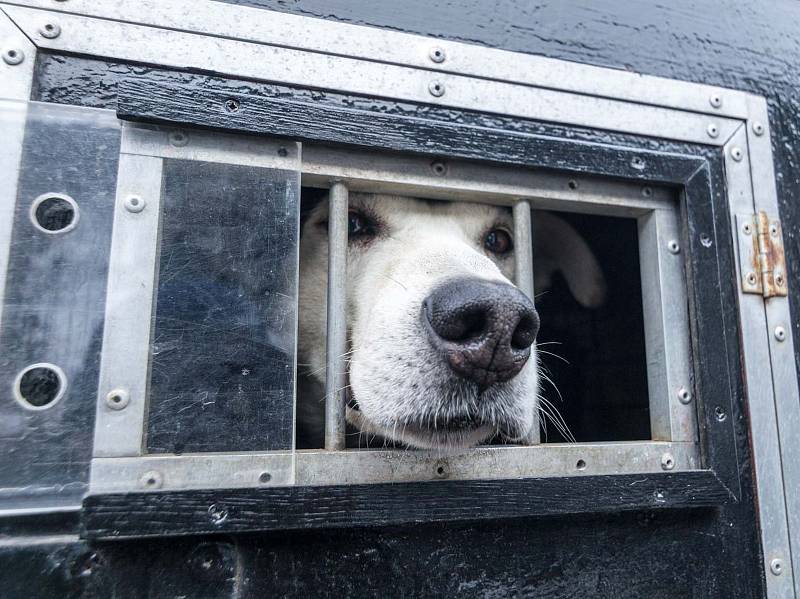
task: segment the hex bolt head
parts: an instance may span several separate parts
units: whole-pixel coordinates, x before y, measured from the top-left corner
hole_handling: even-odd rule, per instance
[[[61,31],[60,26],[56,23],[52,22],[46,22],[43,26],[39,28],[39,34],[43,37],[48,39],[52,39],[56,38],[60,35]]]
[[[673,456],[669,453],[663,453],[661,460],[661,466],[663,470],[670,470],[674,469],[675,465],[675,461]]]
[[[680,251],[680,247],[679,243],[675,240],[671,240],[667,243],[667,247],[670,253],[674,254],[678,254]]]
[[[24,61],[25,54],[21,49],[17,48],[8,48],[2,51],[2,58],[5,63],[12,66],[20,64]]]
[[[114,389],[107,394],[105,400],[108,407],[113,410],[117,411],[122,410],[128,406],[130,402],[130,395],[125,389]]]
[[[733,160],[737,161],[737,162],[742,160],[744,155],[742,149],[737,146],[736,146],[731,149],[730,153]]]
[[[429,52],[429,58],[435,63],[441,63],[445,61],[446,55],[444,49],[440,47],[432,47]]]
[[[169,133],[168,137],[170,144],[176,147],[183,147],[187,145],[189,141],[189,136],[185,132],[178,130]]]
[[[163,477],[161,473],[154,470],[145,472],[140,478],[139,481],[141,486],[148,489],[157,489],[163,487]]]
[[[718,94],[712,94],[709,98],[709,102],[711,106],[715,108],[719,108],[722,106],[723,102],[722,97]]]
[[[124,206],[127,211],[133,213],[138,213],[144,210],[146,206],[146,201],[142,198],[135,195],[127,197],[124,201]]]
[[[692,399],[692,394],[687,388],[683,387],[677,391],[677,396],[679,400],[682,404],[689,404]]]
[[[720,130],[719,132],[719,127],[714,123],[710,123],[707,127],[707,133],[709,137],[713,138],[717,138],[719,136]]]
[[[774,330],[774,335],[777,340],[777,341],[782,342],[786,339],[786,330],[781,326],[777,326]]]
[[[765,133],[765,129],[764,125],[760,122],[757,121],[752,123],[752,129],[753,131],[756,136],[761,136]]]
[[[770,561],[770,571],[774,576],[780,576],[783,572],[783,561],[779,558],[775,558]]]
[[[436,97],[440,97],[444,95],[445,91],[445,87],[443,83],[439,81],[431,81],[428,87],[430,94]]]

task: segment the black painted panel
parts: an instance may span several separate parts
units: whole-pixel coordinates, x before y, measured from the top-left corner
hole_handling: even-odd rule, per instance
[[[164,163],[159,269],[153,330],[147,444],[151,453],[274,450],[292,448],[297,263],[299,215],[299,176],[297,172],[167,159]]]

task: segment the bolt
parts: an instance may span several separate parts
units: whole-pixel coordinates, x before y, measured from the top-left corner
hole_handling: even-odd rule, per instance
[[[733,147],[730,152],[732,158],[736,161],[741,161],[743,158],[744,154],[741,148],[737,147]]]
[[[754,287],[757,283],[757,278],[755,273],[753,272],[748,272],[746,276],[746,280],[749,285]]]
[[[445,85],[439,81],[432,81],[429,85],[428,89],[429,89],[430,94],[436,97],[440,97],[444,95],[445,91]]]
[[[779,558],[773,558],[770,563],[770,570],[773,575],[778,576],[782,575],[783,569],[783,561]]]
[[[448,168],[446,163],[442,161],[435,161],[431,163],[430,167],[433,173],[438,176],[443,176],[447,174]]]
[[[709,101],[712,107],[716,108],[720,108],[721,107],[723,102],[721,96],[717,94],[712,94],[709,99]]]
[[[712,138],[717,138],[719,135],[719,129],[717,125],[713,123],[710,123],[707,127],[707,134]]]
[[[163,478],[160,472],[154,470],[144,473],[140,479],[140,483],[143,487],[153,489],[157,489],[162,487],[163,483]]]
[[[692,393],[687,389],[682,387],[678,390],[677,395],[678,398],[681,403],[686,404],[690,403],[692,399]]]
[[[444,50],[440,47],[432,47],[429,52],[429,56],[432,61],[436,63],[441,63],[445,61],[446,55]]]
[[[121,389],[114,389],[107,394],[106,399],[106,403],[109,408],[113,410],[121,410],[128,406],[130,399],[129,393],[125,390]]]
[[[667,470],[671,470],[674,468],[675,464],[673,456],[669,453],[664,453],[661,459],[661,463],[662,469]]]
[[[173,131],[169,133],[169,141],[173,146],[178,147],[183,147],[188,144],[189,138],[187,134],[182,131]]]
[[[742,229],[744,234],[749,236],[752,232],[752,225],[749,223],[745,223]]]
[[[137,196],[128,196],[124,201],[124,206],[126,210],[132,213],[138,213],[145,209],[146,204],[145,200]]]
[[[784,341],[786,337],[786,332],[784,328],[780,326],[779,326],[775,328],[774,333],[775,338],[780,342]]]
[[[59,25],[55,23],[49,22],[43,25],[39,30],[40,35],[48,39],[53,39],[58,37],[61,33],[61,29]]]
[[[760,122],[756,121],[752,125],[753,132],[758,136],[762,136],[764,134],[765,130],[765,129],[764,125]]]
[[[235,112],[239,110],[240,106],[240,101],[234,98],[231,98],[226,100],[224,104],[226,111],[231,112]]]
[[[653,195],[653,191],[651,187],[647,186],[646,186],[642,188],[641,192],[644,197],[650,197]]]
[[[2,56],[3,61],[9,65],[17,65],[24,61],[24,53],[21,49],[15,48],[10,48],[3,51]]]
[[[667,243],[667,247],[669,251],[673,254],[678,254],[680,251],[680,247],[677,241],[675,240],[671,240]]]

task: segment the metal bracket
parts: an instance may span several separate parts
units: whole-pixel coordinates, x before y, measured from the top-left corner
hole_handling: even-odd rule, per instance
[[[766,212],[761,211],[756,214],[736,215],[738,233],[740,269],[742,280],[742,289],[744,293],[758,294],[766,298],[778,296],[787,296],[788,292],[784,249],[780,221],[776,219],[770,219]]]

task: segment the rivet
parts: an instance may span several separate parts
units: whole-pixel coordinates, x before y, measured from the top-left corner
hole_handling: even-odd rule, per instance
[[[667,247],[670,252],[674,254],[678,254],[680,251],[680,247],[677,241],[675,240],[671,240],[667,243]]]
[[[228,510],[223,506],[219,506],[215,504],[211,504],[207,510],[209,518],[213,524],[220,525],[226,521],[229,515]]]
[[[638,170],[642,170],[645,168],[645,164],[644,160],[640,157],[637,156],[632,158],[631,163],[630,163],[632,168],[634,168]]]
[[[742,160],[744,155],[742,149],[738,147],[733,147],[730,152],[732,158],[736,161],[740,161]]]
[[[105,400],[108,407],[113,410],[122,410],[129,405],[130,399],[129,393],[125,390],[121,389],[114,389],[107,394]]]
[[[448,170],[447,164],[445,162],[437,160],[438,161],[433,161],[430,165],[431,170],[435,175],[439,176],[443,176],[447,174]]]
[[[579,183],[575,180],[570,179],[567,184],[569,189],[572,190],[577,190],[579,187]]]
[[[163,485],[163,477],[161,473],[157,471],[153,470],[144,473],[141,477],[139,481],[142,487],[153,489],[161,488]]]
[[[60,27],[57,23],[49,22],[43,25],[39,30],[40,35],[48,39],[52,39],[56,38],[60,35],[61,31]]]
[[[717,94],[712,94],[709,99],[709,102],[713,108],[719,108],[721,107],[723,102],[721,96]]]
[[[667,470],[671,470],[674,468],[675,464],[673,456],[669,453],[664,453],[661,459],[661,463],[662,469]]]
[[[439,81],[431,81],[428,87],[430,94],[436,97],[440,97],[444,95],[445,91],[445,87],[443,83]]]
[[[441,460],[436,463],[435,470],[435,475],[439,478],[447,478],[449,475],[449,470],[447,466],[447,462],[442,460]]]
[[[719,135],[719,129],[717,125],[713,123],[712,123],[707,126],[707,134],[712,138],[717,138]]]
[[[750,235],[752,232],[752,225],[749,223],[745,223],[742,228],[743,233],[746,235]]]
[[[677,391],[677,396],[680,402],[684,404],[688,404],[692,401],[692,396],[691,392],[687,389],[682,387]]]
[[[748,284],[752,286],[756,285],[757,281],[756,273],[752,272],[748,272],[746,276],[746,280]]]
[[[716,419],[720,422],[722,422],[726,420],[727,416],[726,412],[720,407],[718,406],[714,409]]]
[[[753,122],[752,127],[753,132],[758,136],[762,136],[764,134],[765,130],[765,129],[764,125],[760,122],[756,121],[757,122]]]
[[[783,569],[783,561],[779,558],[775,558],[770,561],[770,570],[773,575],[778,576],[782,575]]]
[[[784,341],[786,337],[786,330],[781,326],[779,326],[774,329],[774,335],[776,339],[780,342]]]
[[[170,144],[176,147],[183,147],[187,145],[189,140],[188,134],[182,131],[171,131],[168,137]]]
[[[21,49],[15,48],[10,48],[3,51],[2,58],[4,62],[10,65],[17,65],[23,62],[24,58],[24,53]]]
[[[784,285],[784,278],[782,274],[775,274],[775,282],[778,287],[783,287]]]
[[[441,63],[445,61],[446,55],[444,50],[440,47],[432,47],[429,52],[429,56],[432,61],[436,63]]]
[[[779,232],[778,226],[775,222],[770,225],[770,233],[772,237],[777,237]]]
[[[642,188],[641,192],[644,197],[651,197],[653,193],[652,187],[646,186]]]
[[[142,198],[138,196],[133,195],[128,197],[124,201],[124,206],[126,210],[132,213],[138,213],[144,210],[146,205],[146,201]]]

